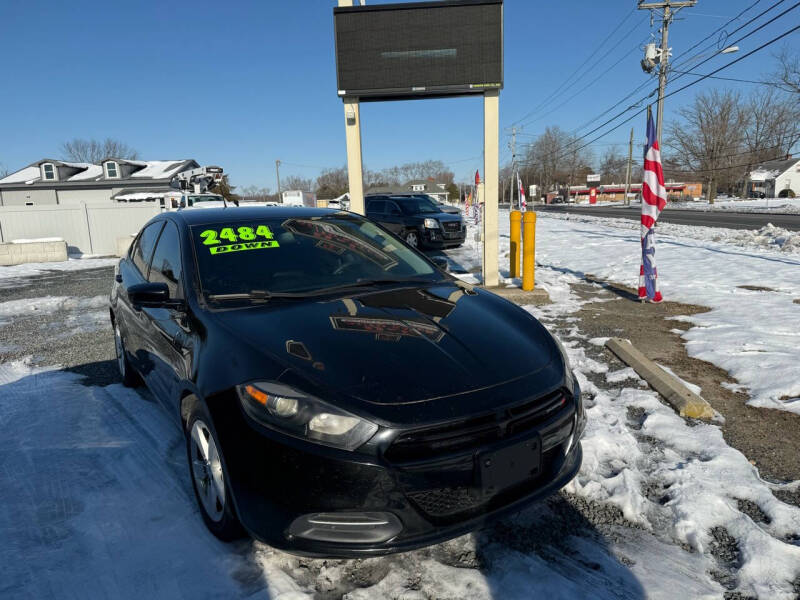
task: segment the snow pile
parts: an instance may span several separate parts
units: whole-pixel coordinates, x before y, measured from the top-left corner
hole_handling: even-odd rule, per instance
[[[700,240],[725,243],[752,249],[760,248],[768,250],[779,250],[790,253],[800,253],[800,233],[773,226],[769,224],[757,230],[742,230],[678,224],[659,222],[657,226],[657,236],[684,237]],[[549,213],[537,213],[540,217],[600,225],[616,229],[639,231],[640,226],[638,222],[630,219],[597,217],[585,215]]]
[[[705,202],[669,202],[667,209],[674,208],[684,210],[713,211],[743,213],[756,213],[771,212],[783,214],[800,214],[800,198],[766,198],[764,199],[717,199],[712,205]]]
[[[14,239],[9,243],[16,244],[38,243],[47,242],[63,242],[65,239],[58,237],[46,237],[42,238],[26,238]]]
[[[800,233],[773,226],[772,224],[768,224],[757,230],[724,230],[718,234],[711,237],[712,241],[720,241],[746,247],[754,247],[773,248],[792,253],[800,253]]]

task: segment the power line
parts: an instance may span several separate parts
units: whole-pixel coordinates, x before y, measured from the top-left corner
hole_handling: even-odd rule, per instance
[[[636,11],[635,6],[625,17],[587,57],[584,62],[580,64],[572,74],[568,77],[537,106],[525,115],[511,124],[516,125],[525,120],[543,108],[564,89],[564,86],[568,84],[575,76],[585,68],[586,64],[627,21]],[[634,27],[638,27],[639,23]],[[612,49],[618,47],[619,44]]]
[[[709,73],[701,76],[697,79],[683,86],[664,95],[665,99],[698,83],[737,63],[799,29],[800,24],[747,53]],[[633,104],[590,131],[567,144],[569,147],[609,124],[629,111],[637,108],[640,103],[656,93],[657,89]],[[642,113],[645,109],[641,109],[592,141],[577,148],[566,151],[559,158],[582,149],[620,127]],[[799,1],[791,7],[735,41],[736,44],[799,6]],[[760,16],[752,18],[748,23],[752,22]],[[700,63],[702,64],[715,57],[712,57]],[[672,81],[678,80],[679,76]]]
[[[779,84],[773,82],[726,77],[711,76],[710,79],[729,81],[741,83],[758,84],[779,88],[785,91],[789,91],[789,89]],[[690,71],[682,71],[674,69],[670,69],[677,73],[688,75],[698,76],[703,74]]]
[[[640,49],[641,45],[650,37],[648,36],[638,43],[630,50],[604,71],[598,75],[588,83],[584,84],[584,88],[589,88],[630,55],[634,52]],[[578,97],[574,95],[552,108],[548,111],[539,115],[535,118],[526,120],[525,122],[539,121],[556,111],[562,108]]]
[[[753,30],[747,33],[741,37],[729,43],[729,45],[735,45],[759,31],[768,25],[774,22],[799,6],[800,6],[800,2],[797,2],[792,6],[769,20],[763,23]],[[779,1],[761,13],[732,32],[730,34],[735,33],[756,20],[761,16],[786,0],[779,0]],[[696,68],[708,62],[717,56],[718,52],[711,56],[690,68]],[[673,82],[679,79],[684,75],[678,75],[673,81]],[[691,61],[687,61],[675,66],[682,66]],[[728,45],[727,40],[725,45]]]
[[[704,43],[707,40],[716,34],[724,30],[725,27],[731,23],[737,20],[744,14],[764,0],[757,0],[743,10],[737,15],[716,29],[682,53],[675,57],[675,61]],[[780,0],[777,2],[764,12],[767,12],[785,0]],[[756,19],[765,13],[763,13],[753,18]]]
[[[737,20],[744,14],[764,0],[757,0],[743,10],[737,15],[685,51],[678,55],[674,60],[676,61],[696,48],[712,36],[721,31],[729,24]],[[589,120],[573,131],[574,134],[588,126],[611,111],[630,98],[637,92],[646,86],[650,80],[649,79],[638,86],[631,92],[604,112]],[[786,0],[779,0],[765,10],[749,20],[731,33],[735,33],[756,20]],[[642,100],[639,100],[627,108],[634,109]],[[681,63],[677,63],[676,66],[680,66],[691,61],[689,59]],[[726,34],[726,38],[731,34]]]

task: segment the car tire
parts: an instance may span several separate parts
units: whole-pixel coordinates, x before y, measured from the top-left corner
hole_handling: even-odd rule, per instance
[[[246,536],[235,511],[230,495],[230,486],[219,449],[219,443],[211,426],[211,418],[203,402],[195,401],[187,418],[185,431],[188,469],[198,506],[204,522],[211,533],[222,541],[233,541]]]
[[[421,248],[420,238],[418,232],[414,230],[407,230],[403,235],[404,241],[410,246],[414,248]]]
[[[137,387],[140,383],[140,378],[131,365],[126,353],[124,342],[118,323],[114,320],[113,322],[114,330],[115,350],[117,365],[123,385],[127,387]]]

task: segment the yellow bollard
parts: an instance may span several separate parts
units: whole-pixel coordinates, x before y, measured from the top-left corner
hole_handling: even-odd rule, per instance
[[[535,235],[536,213],[532,211],[524,213],[523,220],[523,268],[522,289],[525,291],[530,291],[534,289],[535,283]]]
[[[517,210],[513,210],[510,214],[510,277],[515,278],[520,276],[520,250],[522,213]]]

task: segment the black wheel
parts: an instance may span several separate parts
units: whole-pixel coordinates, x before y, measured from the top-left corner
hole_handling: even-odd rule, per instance
[[[115,348],[117,363],[123,385],[130,387],[136,387],[140,382],[138,375],[131,366],[127,356],[121,332],[118,324],[115,319],[113,324],[114,328]]]
[[[404,239],[407,244],[414,248],[418,248],[420,244],[419,241],[419,236],[417,232],[413,230],[408,230],[404,235]]]
[[[213,535],[223,541],[233,541],[246,535],[236,515],[230,496],[228,481],[219,450],[219,446],[210,424],[211,420],[207,410],[201,402],[195,402],[189,413],[186,425],[187,456],[190,475],[198,505],[204,522]]]

